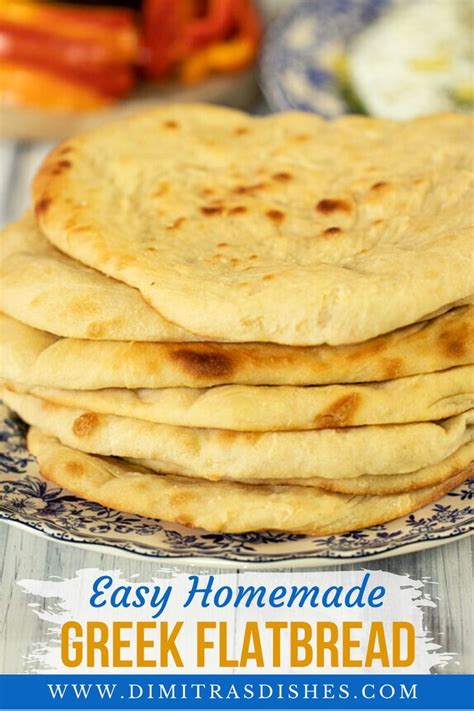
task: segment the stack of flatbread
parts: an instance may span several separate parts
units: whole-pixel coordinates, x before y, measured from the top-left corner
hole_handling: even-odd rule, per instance
[[[83,497],[122,510],[215,531],[236,532],[267,529],[326,535],[378,524],[413,511],[456,487],[471,474],[474,455],[474,363],[473,118],[446,114],[402,123],[351,116],[329,123],[314,116],[292,113],[257,119],[229,109],[197,105],[161,108],[65,142],[50,154],[33,181],[33,212],[2,232],[1,299],[1,375],[5,402],[31,426],[27,441],[44,477]]]

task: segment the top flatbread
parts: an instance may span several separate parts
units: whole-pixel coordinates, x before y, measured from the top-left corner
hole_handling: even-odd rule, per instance
[[[473,118],[459,114],[435,115],[406,123],[350,116],[329,123],[310,114],[289,113],[258,119],[223,107],[176,105],[129,118],[64,143],[47,158],[34,183],[35,209],[41,228],[52,243],[76,259],[139,289],[145,298],[165,318],[202,337],[235,341],[266,341],[293,345],[344,344],[362,341],[413,322],[474,292],[472,204],[474,199],[472,175]]]
[[[31,212],[27,212],[20,220],[9,225],[0,232],[0,311],[25,324],[58,336],[103,341],[134,341],[162,343],[194,341],[201,339],[169,322],[147,304],[138,290],[103,274],[63,254],[51,245],[38,228]],[[279,350],[268,344],[260,344],[262,358],[272,361]],[[357,346],[361,352],[372,348],[370,343]],[[452,305],[456,306],[472,302],[472,297]],[[304,357],[305,352],[302,348],[297,360]],[[295,350],[285,349],[288,354]],[[431,318],[441,314],[434,313]]]
[[[28,212],[21,220],[10,225],[2,231],[0,245],[0,309],[5,313],[36,328],[58,335],[79,338],[109,340],[172,341],[191,341],[197,338],[168,322],[145,302],[139,291],[106,276],[62,254],[48,242],[37,227],[32,214]]]

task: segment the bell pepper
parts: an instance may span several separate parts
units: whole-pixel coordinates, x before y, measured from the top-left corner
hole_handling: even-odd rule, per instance
[[[0,64],[0,102],[4,105],[13,106],[17,105],[60,110],[90,110],[103,108],[110,104],[111,99],[95,89],[81,84],[74,83],[44,69],[8,61]]]
[[[144,26],[144,66],[146,74],[153,78],[162,77],[170,73],[174,66],[178,66],[178,74],[186,83],[193,83],[203,78],[213,70],[224,71],[241,68],[250,62],[255,55],[261,31],[259,16],[250,0],[208,0],[202,13],[202,3],[187,1],[170,3],[169,0],[144,0],[143,10]]]
[[[88,42],[94,41],[98,45],[103,47],[104,54],[113,57],[115,62],[135,62],[138,51],[138,38],[134,13],[128,10],[80,7],[33,2],[26,0],[0,0],[0,21],[24,30],[49,32],[60,38]]]
[[[254,43],[256,48],[261,38],[262,32],[262,26],[260,17],[252,1],[253,0],[239,0],[235,6],[235,15],[237,27],[237,33],[241,36],[247,37],[249,39]]]
[[[255,46],[248,38],[238,38],[224,42],[216,43],[200,51],[193,54],[184,61],[180,70],[180,77],[183,83],[190,85],[200,82],[213,72],[230,72],[242,69],[249,64],[255,55]]]
[[[196,10],[195,0],[185,0],[169,2],[171,0],[144,0],[142,8],[142,27],[141,65],[146,75],[155,78],[160,78],[170,73],[174,64],[179,57],[179,47],[184,29]]]
[[[187,25],[184,29],[184,34],[182,42],[187,52],[195,50],[207,45],[212,42],[223,39],[229,35],[234,28],[235,8],[236,3],[235,0],[210,0],[208,11],[204,17],[200,17]]]
[[[213,14],[209,15],[205,33],[203,23],[189,27],[185,36],[188,47],[192,47],[182,63],[180,69],[180,76],[184,83],[193,84],[205,78],[209,73],[235,71],[243,68],[249,64],[255,56],[261,33],[261,26],[259,16],[250,0],[225,0],[226,6],[225,22],[222,8],[218,14],[216,6]],[[220,35],[220,41],[213,41],[203,48],[196,51],[196,43],[201,44],[206,39],[218,37],[220,32],[225,33]],[[224,36],[230,29],[233,35],[228,38]],[[225,5],[223,1],[221,6],[217,1],[213,4],[221,8]]]
[[[89,107],[100,106],[114,98],[122,96],[132,88],[134,81],[134,73],[132,63],[136,61],[138,50],[138,36],[133,13],[121,10],[64,6],[30,2],[26,0],[0,0],[0,58],[4,67],[9,66],[13,73],[10,82],[11,94],[30,102],[37,93],[32,83],[39,77],[44,78],[44,91],[62,91],[62,97],[40,97],[40,105],[56,105],[65,106],[70,98],[74,105]],[[8,95],[8,79],[3,71],[3,94]]]
[[[16,25],[10,22],[0,19],[0,57],[7,59],[30,62],[51,62],[58,65],[88,69],[96,68],[106,65],[122,63],[124,59],[119,48],[111,43],[102,42],[100,38],[92,36],[86,39],[69,38],[57,35],[54,31],[49,31],[45,29],[34,29],[29,27]]]

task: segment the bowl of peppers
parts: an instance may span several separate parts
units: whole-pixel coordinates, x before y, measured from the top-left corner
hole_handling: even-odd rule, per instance
[[[113,109],[125,100],[134,105],[162,96],[174,100],[220,100],[218,88],[216,97],[204,95],[199,87],[217,81],[240,75],[251,67],[257,55],[261,34],[260,16],[252,0],[119,0],[111,4],[87,2],[51,2],[28,0],[0,0],[0,111],[12,110],[15,120],[5,122],[20,129],[23,123],[41,133],[38,112],[88,115]],[[47,133],[54,133],[56,128],[49,126]],[[33,111],[28,122],[28,110]]]

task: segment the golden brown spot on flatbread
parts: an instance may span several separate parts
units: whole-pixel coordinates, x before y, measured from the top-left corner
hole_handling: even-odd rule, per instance
[[[292,174],[286,171],[282,171],[280,172],[274,173],[272,176],[273,179],[280,182],[286,182],[290,181],[292,178]]]
[[[327,198],[319,201],[316,206],[316,209],[323,214],[328,215],[338,211],[346,212],[350,212],[352,208],[351,207],[350,203],[345,200],[337,198],[333,199]]]
[[[384,360],[384,364],[383,371],[384,379],[389,380],[396,378],[400,374],[403,364],[402,359],[398,358],[391,359]]]
[[[263,277],[263,281],[268,281],[273,280],[274,276],[275,275],[269,274]]]
[[[41,407],[43,411],[47,412],[54,411],[56,407],[55,403],[51,402],[53,401],[44,400],[41,403]],[[13,386],[9,386],[8,389],[14,392],[18,392],[18,390]]]
[[[100,422],[100,416],[95,413],[89,412],[81,415],[74,421],[72,429],[73,433],[78,437],[87,437],[99,426]]]
[[[380,218],[376,219],[371,223],[374,225],[380,225],[384,224],[384,220]]]
[[[266,187],[265,183],[259,182],[261,183],[257,183],[250,185],[239,185],[234,187],[233,192],[236,194],[250,194]]]
[[[244,432],[237,432],[233,430],[218,430],[216,434],[217,438],[223,443],[227,443],[235,441],[236,439],[243,440],[250,444],[254,444],[266,433],[262,432],[252,432],[248,431]]]
[[[276,209],[271,209],[266,212],[266,216],[273,221],[277,223],[281,223],[285,218],[286,216],[284,212],[280,210]]]
[[[234,364],[231,358],[223,353],[194,349],[190,348],[182,348],[172,352],[171,357],[180,363],[184,370],[192,374],[193,376],[207,378],[229,376],[234,370]]]
[[[167,231],[168,230],[173,230],[177,229],[186,221],[186,217],[177,217],[173,222],[166,226]]]
[[[453,359],[461,358],[466,355],[467,350],[466,346],[467,340],[467,334],[464,328],[460,327],[454,327],[442,333],[439,338],[442,349],[445,355],[449,358],[455,358]]]
[[[207,196],[211,195],[215,192],[213,188],[209,187],[205,187],[201,189],[200,194],[203,196]]]
[[[312,137],[308,134],[298,134],[294,136],[294,140],[298,142],[306,142],[310,140],[311,138]]]
[[[50,171],[52,175],[59,175],[72,166],[72,165],[71,161],[67,160],[61,160],[56,163],[52,165]]]
[[[363,344],[359,344],[356,346],[349,346],[346,355],[347,360],[351,362],[367,358],[369,356],[378,354],[386,348],[387,342],[384,336],[369,340]]]
[[[217,247],[222,248],[229,246],[228,243],[224,242],[221,242],[217,244]]]
[[[154,192],[155,197],[159,197],[165,194],[169,191],[170,185],[166,181],[162,181],[164,182],[161,182],[158,188],[155,193]]]
[[[202,206],[200,209],[202,214],[207,216],[211,216],[219,214],[221,214],[223,210],[223,207],[218,205],[210,205],[208,206]]]
[[[70,460],[72,461],[66,461],[64,465],[66,472],[74,476],[78,477],[84,475],[84,469],[82,465],[78,462]]]
[[[353,422],[354,415],[359,406],[361,398],[357,393],[352,393],[341,397],[336,400],[324,411],[316,416],[313,421],[316,429],[333,428],[348,426]]]
[[[342,230],[341,228],[336,226],[326,228],[323,232],[323,234],[328,235],[333,235],[338,234],[342,232]]]
[[[168,120],[163,122],[163,125],[165,128],[174,129],[178,128],[179,126],[178,122],[174,120]]]
[[[229,214],[242,214],[246,212],[247,210],[248,209],[244,206],[240,205],[229,209]]]
[[[47,212],[52,202],[52,198],[45,196],[36,202],[35,207],[35,213],[37,217],[41,216]]]
[[[378,181],[371,186],[371,190],[374,191],[379,191],[389,186],[389,185],[390,184],[385,181]]]
[[[248,261],[253,261],[259,258],[258,257],[258,256],[254,254],[252,255],[250,255],[248,259],[250,260]]]
[[[58,149],[58,155],[66,155],[72,152],[73,151],[73,147],[69,145],[65,145],[59,148]]]
[[[234,130],[234,134],[237,135],[244,135],[249,133],[249,129],[246,127],[238,127]]]

